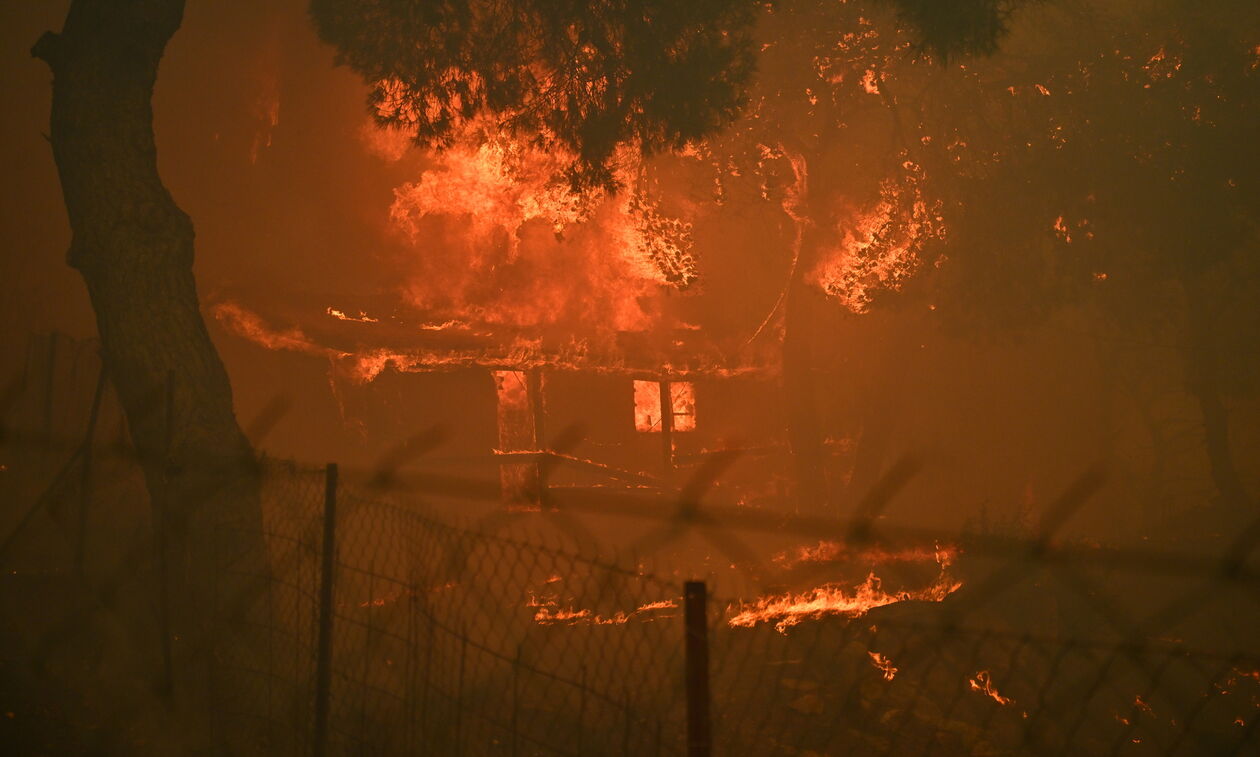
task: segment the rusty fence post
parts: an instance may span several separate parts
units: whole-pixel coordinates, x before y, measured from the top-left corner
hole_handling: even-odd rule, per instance
[[[326,468],[320,596],[316,668],[315,712],[313,742],[313,757],[323,757],[327,752],[332,664],[333,604],[333,584],[335,572],[336,546],[336,498],[338,483],[338,469],[336,463],[329,463]]]
[[[706,584],[702,581],[687,581],[684,587],[685,667],[687,717],[687,757],[710,757],[712,749],[710,714],[709,660],[707,625],[707,595]]]

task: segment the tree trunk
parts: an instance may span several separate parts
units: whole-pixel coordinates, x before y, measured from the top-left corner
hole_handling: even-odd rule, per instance
[[[184,0],[73,0],[61,33],[45,33],[31,51],[53,70],[53,88],[50,138],[73,234],[67,262],[82,274],[96,315],[105,365],[123,406],[160,529],[159,544],[165,543],[173,635],[181,639],[175,659],[205,659],[207,650],[192,648],[198,639],[209,640],[209,616],[226,608],[232,584],[215,576],[232,562],[260,560],[258,473],[252,450],[236,421],[229,380],[202,318],[192,269],[194,233],[190,219],[174,202],[158,175],[151,102],[160,58],[182,20]],[[176,682],[187,676],[176,664]],[[222,527],[231,523],[231,537]]]
[[[1210,293],[1204,291],[1201,281],[1184,282],[1184,290],[1186,294],[1187,322],[1185,352],[1187,388],[1198,404],[1202,415],[1205,447],[1213,481],[1222,504],[1230,511],[1250,514],[1251,502],[1235,466],[1230,448],[1228,411],[1221,396],[1219,382],[1219,356],[1212,321]]]

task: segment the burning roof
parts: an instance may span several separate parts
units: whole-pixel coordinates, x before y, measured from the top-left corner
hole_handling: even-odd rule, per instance
[[[438,323],[399,315],[377,315],[365,310],[347,308],[299,309],[268,316],[231,300],[211,307],[216,320],[229,331],[266,348],[327,358],[339,371],[358,381],[370,381],[388,367],[401,372],[437,371],[473,367],[496,369],[525,369],[541,367],[651,377],[773,375],[777,368],[775,351],[768,345],[737,345],[732,350],[705,337],[703,330],[688,328],[639,332],[566,330],[562,328],[533,328],[450,320]]]

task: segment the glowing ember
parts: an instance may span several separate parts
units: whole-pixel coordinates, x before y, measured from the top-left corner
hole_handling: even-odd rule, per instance
[[[1070,231],[1064,220],[1064,216],[1060,215],[1057,218],[1053,226],[1056,235],[1066,243],[1071,243],[1072,240]]]
[[[989,671],[985,670],[981,670],[969,681],[970,689],[990,697],[1001,705],[1006,706],[1012,704],[1014,700],[1000,694],[993,685]]]
[[[341,310],[329,307],[325,310],[327,314],[339,320],[367,323],[378,323],[379,319],[372,317],[361,311],[356,315],[348,314]]]
[[[873,665],[882,672],[882,677],[889,681],[893,680],[898,670],[892,663],[890,659],[879,653],[875,652],[867,652]]]
[[[650,622],[659,618],[669,618],[673,615],[652,615],[662,610],[678,608],[675,600],[663,600],[645,604],[628,613],[619,611],[609,616],[603,616],[586,609],[561,608],[556,597],[540,598],[531,594],[526,606],[535,609],[533,620],[540,625],[624,625],[636,618],[644,622]]]
[[[868,94],[878,94],[880,93],[878,76],[874,69],[869,69],[865,71],[861,80],[861,85],[864,91]]]
[[[890,593],[882,589],[880,579],[871,572],[864,583],[852,590],[833,584],[827,584],[802,593],[786,593],[762,598],[751,604],[740,604],[738,612],[727,621],[733,627],[751,627],[763,622],[773,622],[780,633],[806,620],[836,615],[852,618],[860,617],[874,608],[909,600],[941,601],[960,587],[962,583],[949,578],[943,569],[942,574],[933,585],[924,590]]]
[[[1148,59],[1143,66],[1152,81],[1160,79],[1172,79],[1182,67],[1182,61],[1179,55],[1168,53],[1164,47],[1160,47],[1158,51]]]

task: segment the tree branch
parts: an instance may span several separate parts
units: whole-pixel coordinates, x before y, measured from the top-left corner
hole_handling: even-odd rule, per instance
[[[38,39],[30,51],[32,57],[45,61],[54,72],[58,67],[62,57],[62,47],[60,35],[54,32],[47,31]]]

